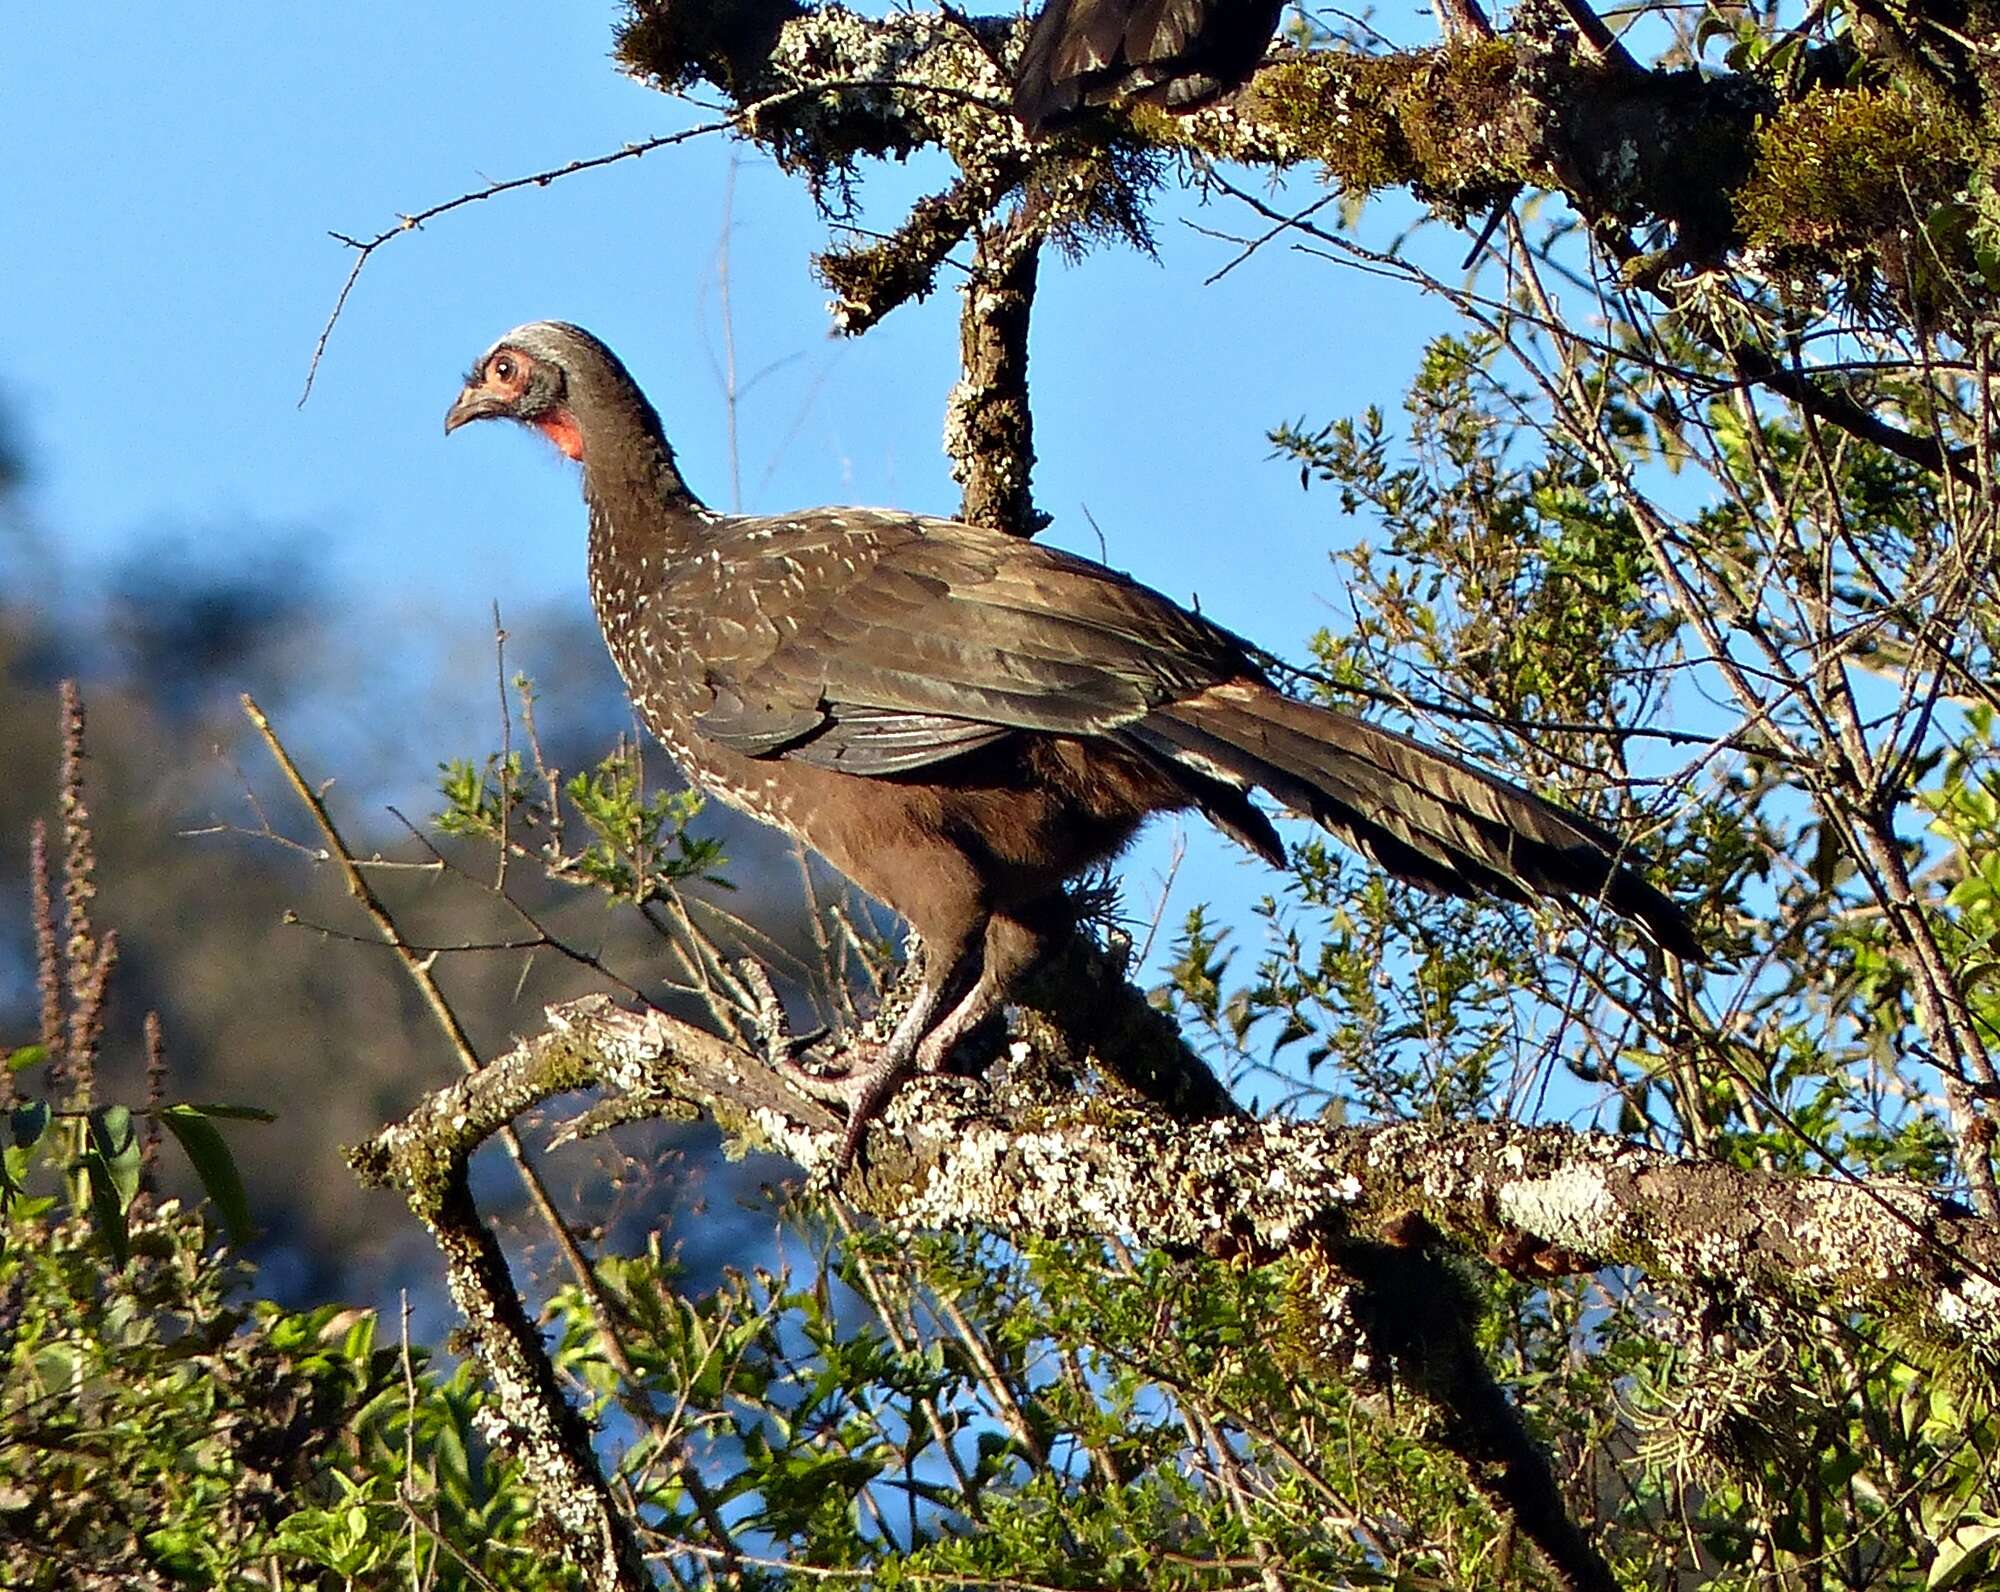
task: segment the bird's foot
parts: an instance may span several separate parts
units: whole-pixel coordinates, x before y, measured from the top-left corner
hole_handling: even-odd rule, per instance
[[[838,1072],[819,1073],[808,1070],[794,1058],[771,1058],[776,1071],[814,1099],[846,1107],[847,1120],[840,1148],[833,1162],[825,1170],[827,1182],[838,1182],[852,1166],[870,1124],[879,1117],[900,1086],[917,1070],[914,1059],[892,1045],[860,1042],[851,1046],[848,1053],[855,1060]]]

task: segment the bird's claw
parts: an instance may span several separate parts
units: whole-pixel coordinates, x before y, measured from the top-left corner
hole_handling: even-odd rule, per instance
[[[822,1023],[804,1033],[790,1036],[785,1043],[786,1053],[790,1059],[795,1061],[809,1050],[825,1041],[833,1033],[830,1024]]]
[[[775,1069],[791,1083],[816,1100],[845,1107],[848,1119],[836,1158],[824,1170],[827,1183],[836,1183],[852,1168],[868,1128],[915,1070],[914,1062],[886,1045],[856,1045],[850,1053],[867,1058],[858,1065],[850,1065],[835,1073],[814,1073],[793,1058],[773,1059]]]

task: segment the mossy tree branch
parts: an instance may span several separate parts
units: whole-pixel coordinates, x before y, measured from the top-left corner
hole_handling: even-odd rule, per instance
[[[842,329],[861,332],[902,303],[928,294],[948,253],[980,235],[1018,187],[1039,227],[1068,241],[1112,233],[1145,243],[1144,203],[1175,153],[1272,166],[1315,165],[1354,196],[1404,188],[1459,223],[1530,190],[1560,194],[1623,267],[1674,309],[1677,279],[1751,259],[1785,275],[1852,281],[1906,261],[1895,290],[1933,321],[1938,276],[1971,266],[1970,246],[1947,239],[1912,251],[1906,237],[1926,224],[1926,207],[1963,188],[1984,162],[1977,74],[1953,78],[1954,97],[1924,89],[1937,115],[1882,82],[1897,72],[1892,54],[1863,57],[1849,40],[1804,50],[1782,71],[1641,70],[1624,50],[1605,51],[1580,35],[1561,5],[1523,6],[1505,36],[1464,27],[1440,45],[1368,54],[1342,48],[1280,53],[1233,102],[1184,119],[1146,110],[1105,117],[1043,144],[1028,141],[1005,107],[1015,35],[1012,21],[910,12],[869,20],[831,4],[804,11],[792,0],[736,0],[720,10],[688,0],[637,0],[618,47],[627,70],[671,92],[705,78],[741,105],[822,82],[881,82],[881,89],[801,96],[748,131],[805,180],[836,219],[850,211],[862,161],[940,148],[961,173],[886,239],[820,257]],[[1712,345],[1748,377],[1840,428],[1935,471],[1961,467],[1939,440],[1903,430],[1772,348]]]
[[[1624,1264],[1727,1313],[1752,1302],[1771,1318],[1867,1309],[1943,1352],[1982,1360],[2000,1353],[2000,1229],[1911,1184],[1786,1177],[1675,1157],[1599,1134],[1502,1122],[1360,1126],[1241,1116],[1173,1032],[1105,963],[1081,956],[1037,1001],[988,1079],[928,1078],[905,1087],[872,1130],[842,1192],[862,1211],[900,1227],[976,1229],[1073,1242],[1129,1241],[1163,1251],[1291,1267],[1310,1334],[1272,1349],[1423,1400],[1476,1485],[1544,1551],[1563,1585],[1591,1589],[1612,1585],[1601,1558],[1561,1507],[1559,1487],[1478,1355],[1447,1257],[1479,1254],[1531,1280]],[[443,1248],[450,1281],[511,1424],[510,1441],[542,1479],[564,1537],[616,1587],[628,1535],[589,1460],[589,1437],[562,1399],[500,1255],[466,1195],[465,1164],[478,1145],[532,1105],[585,1088],[605,1090],[618,1118],[705,1112],[741,1143],[774,1151],[823,1176],[836,1164],[843,1128],[827,1109],[752,1052],[657,1011],[627,1012],[600,996],[551,1008],[549,1030],[443,1091],[350,1156],[365,1181],[401,1187]],[[1094,1069],[1102,1086],[1079,1092],[1073,1076]]]

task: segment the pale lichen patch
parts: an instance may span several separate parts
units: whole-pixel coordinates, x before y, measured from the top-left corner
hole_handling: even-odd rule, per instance
[[[1933,1303],[1933,1312],[1937,1319],[1958,1338],[1990,1361],[2000,1361],[2000,1284],[1985,1276],[1971,1273],[1938,1290]]]
[[[1623,1213],[1600,1167],[1571,1167],[1543,1176],[1508,1180],[1499,1186],[1496,1203],[1500,1216],[1510,1224],[1554,1244],[1587,1255],[1611,1253],[1622,1235]]]

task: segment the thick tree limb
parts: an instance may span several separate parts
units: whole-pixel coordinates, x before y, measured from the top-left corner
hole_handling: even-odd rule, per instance
[[[1529,1278],[1622,1264],[1725,1305],[1747,1299],[1823,1314],[1867,1310],[1958,1354],[2000,1358],[2000,1229],[1912,1184],[1793,1178],[1676,1158],[1599,1134],[1500,1122],[1359,1127],[1240,1115],[1136,992],[1070,1006],[1084,986],[1058,983],[1035,994],[1060,1010],[1029,1017],[988,1079],[926,1078],[907,1085],[872,1128],[842,1190],[857,1207],[895,1226],[972,1229],[1087,1243],[1124,1240],[1171,1252],[1296,1265],[1325,1322],[1315,1361],[1367,1367],[1439,1413],[1437,1439],[1464,1461],[1472,1481],[1538,1545],[1565,1587],[1597,1592],[1614,1584],[1600,1555],[1567,1513],[1553,1473],[1479,1356],[1440,1251],[1479,1252]],[[757,1055],[659,1011],[629,1012],[595,996],[549,1009],[549,1027],[350,1153],[364,1181],[399,1186],[434,1233],[510,1427],[505,1436],[535,1475],[574,1557],[620,1588],[632,1540],[591,1460],[588,1434],[563,1400],[499,1252],[466,1194],[465,1165],[476,1147],[537,1102],[583,1089],[604,1089],[618,1107],[603,1119],[703,1111],[741,1142],[782,1153],[818,1176],[837,1165],[844,1124]],[[1095,1061],[1103,1088],[1079,1092],[1067,1076]],[[1104,1052],[1130,1045],[1140,1054],[1111,1066]]]
[[[560,1539],[565,1557],[583,1569],[602,1592],[650,1592],[654,1585],[630,1522],[616,1504],[593,1455],[589,1428],[564,1397],[496,1238],[480,1216],[470,1192],[466,1169],[473,1148],[509,1125],[508,1104],[561,1075],[562,1061],[545,1044],[531,1084],[519,1066],[520,1050],[430,1098],[414,1118],[354,1154],[354,1164],[366,1180],[396,1182],[436,1240],[444,1260],[447,1288],[467,1323],[502,1417],[486,1435],[500,1441],[524,1467],[543,1517]],[[447,1124],[436,1114],[459,1095],[478,1097],[485,1109]],[[607,1053],[573,1060],[575,1077],[611,1072]],[[400,1152],[379,1150],[392,1134]]]
[[[1121,1237],[1166,1250],[1271,1260],[1336,1235],[1403,1244],[1414,1216],[1457,1248],[1491,1255],[1528,1276],[1628,1265],[1658,1280],[1735,1294],[1765,1291],[1833,1308],[1877,1311],[1940,1343],[2000,1357],[2000,1229],[1915,1185],[1889,1180],[1798,1178],[1669,1156],[1599,1133],[1497,1122],[1350,1127],[1315,1121],[1217,1116],[1190,1122],[1134,1096],[1081,1098],[1026,1079],[1035,1046],[1016,1040],[998,1083],[945,1077],[910,1083],[887,1109],[845,1191],[859,1207],[898,1225],[994,1229],[1060,1240]],[[697,1107],[730,1132],[814,1171],[830,1168],[842,1134],[834,1115],[748,1052],[660,1012],[630,1013],[597,996],[550,1009],[550,1029],[430,1100],[353,1155],[363,1177],[421,1192],[515,1114],[555,1095],[589,1087]]]
[[[1028,386],[1028,338],[1042,242],[1040,230],[1021,212],[1011,218],[980,229],[961,315],[961,377],[948,402],[945,426],[946,449],[963,490],[960,519],[1030,538],[1046,525],[1050,517],[1036,510],[1032,501],[1033,425]]]
[[[1039,226],[1069,236],[1112,231],[1143,239],[1143,197],[1162,174],[1163,148],[1276,167],[1315,164],[1352,194],[1404,188],[1454,218],[1486,213],[1528,189],[1557,193],[1615,253],[1633,254],[1627,234],[1664,231],[1671,242],[1631,267],[1649,277],[1724,265],[1747,249],[1780,248],[1793,271],[1813,269],[1783,236],[1744,228],[1745,192],[1784,187],[1783,174],[1760,169],[1759,129],[1780,113],[1833,129],[1875,89],[1849,81],[1852,49],[1838,44],[1808,52],[1785,90],[1762,74],[1642,70],[1587,6],[1567,1],[1519,8],[1506,36],[1465,25],[1440,45],[1371,55],[1337,48],[1279,54],[1233,102],[1182,119],[1149,110],[1089,123],[1065,137],[1031,144],[1005,108],[1015,31],[1009,20],[899,12],[875,21],[830,4],[802,11],[794,0],[730,0],[723,29],[693,0],[643,0],[619,44],[627,70],[675,92],[705,77],[742,105],[774,97],[781,108],[745,129],[840,211],[849,203],[859,160],[941,148],[963,174],[881,243],[822,255],[818,268],[837,292],[836,321],[861,331],[904,302],[927,294],[947,253],[976,234],[1017,185],[1026,185]],[[1897,427],[1839,389],[1759,347],[1725,348],[1745,375],[1837,427],[1931,470],[1963,473],[1963,463],[1937,439]],[[1965,159],[1948,141],[1922,157],[1925,172],[1950,172]],[[815,81],[881,83],[866,92],[801,93]],[[1884,226],[1856,196],[1859,227]],[[1838,273],[1843,261],[1829,252],[1820,267]]]

